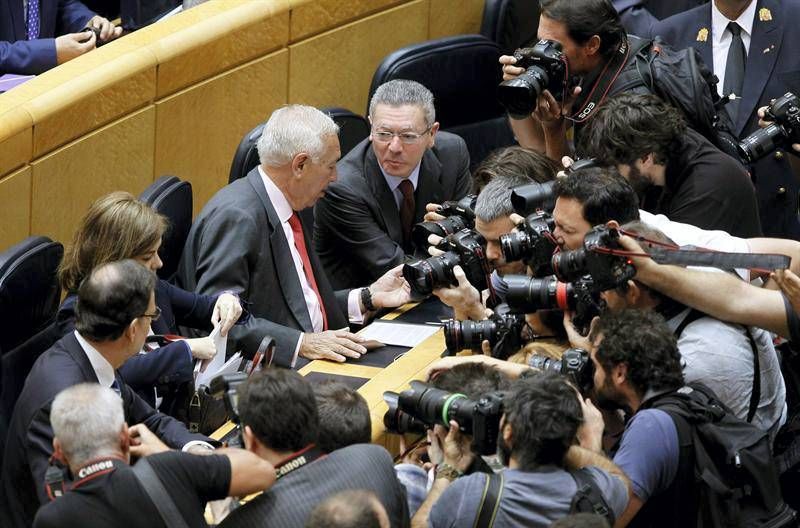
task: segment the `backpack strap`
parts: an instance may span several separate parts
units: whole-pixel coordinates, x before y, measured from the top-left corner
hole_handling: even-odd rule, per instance
[[[591,513],[602,516],[608,520],[610,526],[613,526],[615,522],[615,516],[613,511],[608,505],[593,478],[583,469],[569,472],[577,484],[577,490],[571,502],[570,513]]]
[[[188,525],[179,511],[176,505],[160,479],[146,458],[142,458],[132,468],[133,473],[158,511],[161,518],[165,525],[171,528],[188,528]]]
[[[498,509],[504,483],[504,474],[501,472],[488,474],[484,488],[478,514],[472,528],[490,528],[493,526]]]

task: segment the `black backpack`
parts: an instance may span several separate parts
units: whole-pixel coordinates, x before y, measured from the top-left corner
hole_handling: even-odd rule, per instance
[[[711,390],[699,384],[692,384],[676,391],[655,397],[645,402],[642,407],[659,409],[670,415],[676,426],[680,445],[690,447],[681,451],[681,458],[674,486],[690,487],[691,492],[683,495],[695,498],[696,526],[704,528],[766,527],[773,528],[796,526],[796,514],[782,499],[777,472],[771,452],[769,434],[738,418],[718,400]],[[675,507],[687,508],[691,506],[684,504]]]
[[[632,58],[613,84],[613,94],[631,91],[638,87],[644,87],[650,92],[680,110],[690,127],[705,137],[722,151],[738,160],[742,161],[737,149],[738,143],[732,121],[717,91],[718,79],[704,62],[695,48],[689,47],[678,51],[663,43],[657,36],[655,40],[650,40],[629,36]]]

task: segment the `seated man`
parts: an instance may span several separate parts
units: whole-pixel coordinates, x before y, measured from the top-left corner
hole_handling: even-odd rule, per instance
[[[78,0],[1,0],[0,5],[0,73],[31,74],[39,74],[94,49],[99,43],[111,41],[121,35],[122,29],[91,11]],[[86,27],[92,27],[99,31],[99,40],[93,32],[81,32]],[[64,34],[56,35],[57,28]]]
[[[410,236],[412,226],[423,220],[426,204],[461,199],[470,188],[469,157],[465,142],[458,136],[438,131],[432,93],[418,82],[395,79],[382,85],[375,92],[370,103],[369,114],[372,130],[369,137],[351,150],[339,163],[340,180],[331,185],[315,209],[316,219],[314,237],[315,248],[335,288],[353,288],[375,280],[392,267],[403,263],[404,255],[415,253]]]
[[[664,213],[671,220],[690,224],[709,230],[722,230],[739,237],[750,238],[760,236],[761,232],[755,189],[747,173],[739,162],[723,153],[698,133],[688,127],[679,111],[652,95],[620,94],[608,100],[595,114],[584,130],[577,150],[581,156],[594,158],[602,165],[615,166],[643,200],[640,208],[654,214]]]
[[[75,330],[58,341],[35,362],[13,412],[4,457],[2,479],[7,507],[16,527],[30,526],[38,505],[48,500],[44,485],[45,474],[52,451],[53,433],[50,422],[50,412],[53,399],[61,390],[80,383],[99,383],[118,392],[122,398],[126,422],[133,424],[143,424],[170,447],[183,448],[212,441],[204,436],[189,433],[183,423],[157,412],[140,398],[117,373],[117,369],[130,357],[140,352],[150,329],[150,320],[159,316],[154,299],[155,274],[131,259],[102,265],[95,269],[78,289]]]
[[[581,473],[601,495],[606,504],[612,518],[620,518],[628,503],[628,482],[624,474],[602,454],[599,440],[603,426],[599,411],[589,401],[585,402],[565,377],[550,372],[526,376],[514,382],[505,400],[498,441],[498,454],[505,465],[494,522],[497,527],[523,526],[532,527],[547,527],[554,521],[570,513],[573,499],[578,489],[574,473]],[[488,475],[481,473],[459,477],[473,457],[471,452],[460,449],[455,445],[460,435],[457,422],[452,421],[445,442],[444,463],[439,466],[436,479],[428,497],[414,517],[412,526],[475,526],[478,519]]]
[[[391,270],[368,288],[334,292],[311,244],[307,214],[337,175],[336,162],[339,157],[338,127],[331,118],[315,108],[301,105],[288,105],[275,111],[265,125],[258,147],[261,164],[246,176],[221,189],[205,206],[192,225],[178,270],[178,282],[185,289],[211,295],[229,289],[249,301],[250,319],[229,333],[248,355],[254,354],[265,336],[270,334],[277,342],[275,364],[287,367],[301,366],[308,360],[325,358],[341,362],[347,357],[358,357],[367,351],[360,343],[361,338],[342,329],[347,327],[349,320],[362,323],[368,311],[403,305],[409,298],[408,287],[402,278],[400,266]]]
[[[391,456],[383,447],[370,444],[358,444],[339,449],[325,456],[316,445],[319,423],[316,403],[310,383],[293,370],[269,368],[250,377],[240,390],[238,408],[246,448],[276,466],[278,481],[272,488],[233,512],[220,524],[221,528],[264,526],[302,526],[316,504],[333,493],[347,489],[366,489],[374,492],[387,512],[393,527],[407,526],[408,514],[404,489],[395,476]]]
[[[137,527],[167,527],[167,523],[135,475],[137,470],[129,466],[131,455],[138,441],[153,443],[148,449],[162,451],[139,460],[138,467],[145,459],[165,488],[181,516],[189,526],[205,526],[204,513],[206,502],[221,499],[230,495],[241,496],[266,489],[275,482],[275,471],[273,465],[242,449],[224,449],[207,456],[171,451],[157,440],[142,423],[129,427],[125,422],[122,399],[112,390],[97,384],[82,383],[66,389],[57,395],[51,407],[54,457],[68,466],[78,481],[64,495],[38,510],[33,527],[44,528],[69,526],[94,527],[116,526]]]
[[[313,386],[319,419],[319,431],[317,445],[323,452],[328,453],[355,444],[370,443],[372,436],[371,418],[369,408],[365,399],[354,389],[343,383],[331,380],[327,380]]]

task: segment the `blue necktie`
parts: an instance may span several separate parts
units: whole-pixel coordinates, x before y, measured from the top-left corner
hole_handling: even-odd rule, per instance
[[[39,0],[28,0],[27,5],[27,36],[28,40],[34,40],[39,38],[40,28],[40,11]]]

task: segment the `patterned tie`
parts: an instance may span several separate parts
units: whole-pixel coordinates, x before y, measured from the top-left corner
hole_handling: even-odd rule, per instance
[[[734,123],[736,122],[743,85],[744,79],[746,59],[746,50],[741,35],[741,27],[735,22],[730,22],[726,28],[731,32],[732,38],[727,57],[725,77],[723,87],[723,93],[726,95],[735,94],[736,98],[728,103],[726,107],[731,118]]]
[[[300,221],[299,217],[295,211],[289,219],[289,223],[293,233],[295,245],[301,258],[304,273],[308,283],[314,292],[316,294],[322,315],[323,323],[323,329],[327,331],[328,327],[327,318],[324,305],[322,301],[310,262],[305,242],[303,230]]]
[[[406,249],[410,248],[411,234],[414,221],[415,207],[415,201],[413,184],[409,179],[403,179],[398,187],[403,196],[399,211],[403,235],[403,244]]]
[[[28,40],[34,40],[39,38],[40,28],[40,12],[39,0],[28,0],[27,5],[26,19],[27,21],[27,36]]]

